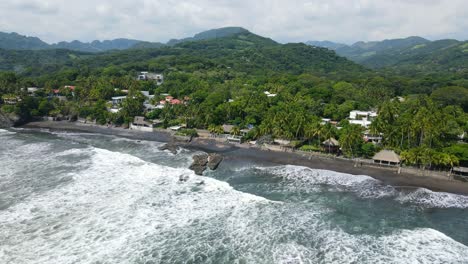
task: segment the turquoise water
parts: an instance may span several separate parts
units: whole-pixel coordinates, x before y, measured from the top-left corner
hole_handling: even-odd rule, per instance
[[[217,171],[209,171],[203,176],[197,176],[187,169],[195,152],[183,149],[176,155],[158,150],[159,143],[92,134],[21,130],[0,130],[0,263],[468,263],[468,197],[444,193],[435,193],[425,189],[397,190],[367,176],[358,176],[294,166],[282,166],[270,167],[250,162],[224,162]],[[189,176],[188,182],[179,182],[180,175]]]

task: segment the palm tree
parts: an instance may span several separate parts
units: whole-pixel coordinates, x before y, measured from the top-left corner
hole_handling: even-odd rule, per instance
[[[238,136],[241,134],[240,128],[238,126],[234,126],[231,131],[231,135]]]
[[[339,141],[341,146],[342,146],[343,150],[349,157],[350,154],[353,158],[357,147],[363,142],[362,131],[363,130],[361,126],[357,125],[350,125],[348,126],[347,126],[342,129],[342,133]]]

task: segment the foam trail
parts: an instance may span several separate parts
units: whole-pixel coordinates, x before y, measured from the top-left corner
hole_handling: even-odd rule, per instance
[[[396,200],[402,203],[407,203],[420,205],[429,208],[455,208],[464,209],[468,208],[468,197],[466,196],[443,192],[434,192],[424,188],[419,188],[414,191],[406,193],[400,193]]]
[[[99,149],[92,149],[92,160],[89,168],[76,172],[71,172],[69,176],[73,177],[73,182],[50,191],[33,197],[4,211],[0,211],[0,243],[4,245],[0,251],[0,259],[2,263],[67,263],[79,261],[85,263],[107,260],[113,263],[133,262],[125,258],[132,257],[132,245],[138,247],[140,240],[144,240],[146,236],[156,236],[158,231],[162,232],[185,226],[195,219],[201,221],[225,212],[226,208],[235,208],[246,203],[263,203],[268,201],[260,197],[235,191],[226,183],[204,177],[198,177],[186,169],[176,169],[149,163],[130,155]],[[179,176],[184,174],[191,176],[189,182],[182,185],[179,181]],[[70,151],[61,155],[85,153],[89,152],[90,148]],[[200,179],[204,181],[203,186],[197,184]]]
[[[468,208],[468,196],[454,194],[442,192],[434,192],[427,189],[421,188],[409,191],[398,191],[392,186],[382,184],[380,181],[365,175],[354,175],[325,170],[313,169],[307,167],[286,165],[285,166],[267,167],[256,167],[257,170],[269,173],[282,178],[293,189],[318,191],[314,186],[321,185],[327,185],[337,188],[333,191],[338,191],[342,190],[355,192],[359,197],[366,198],[392,198],[401,203],[406,203],[431,208],[458,208],[463,209]]]

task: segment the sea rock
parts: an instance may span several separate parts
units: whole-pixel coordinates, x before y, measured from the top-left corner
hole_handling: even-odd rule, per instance
[[[12,113],[3,113],[1,110],[0,112],[0,127],[6,128],[21,124],[23,122],[20,116],[17,115]]]
[[[159,146],[159,150],[163,150],[161,151],[167,150],[174,154],[174,155],[177,154],[178,146],[172,142],[171,143],[167,143],[160,147]]]
[[[189,169],[193,170],[197,175],[203,175],[203,173],[205,170],[207,166],[208,160],[208,154],[199,154],[193,156],[193,162],[190,166]]]
[[[193,170],[197,175],[202,175],[203,173],[206,169],[208,167],[212,170],[216,170],[220,163],[222,162],[223,158],[224,157],[219,154],[214,153],[210,154],[202,154],[194,155],[193,158],[193,162],[190,166],[189,169]]]
[[[216,170],[221,162],[223,161],[223,156],[219,154],[213,153],[208,155],[208,162],[207,166],[212,170]]]

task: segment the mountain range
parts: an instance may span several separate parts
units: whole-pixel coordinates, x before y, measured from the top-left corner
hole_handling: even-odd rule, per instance
[[[416,36],[412,37],[379,41],[364,42],[362,41],[349,45],[327,41],[310,41],[305,44],[327,48],[335,51],[338,55],[343,56],[351,60],[370,68],[388,68],[412,66],[418,65],[424,68],[431,68],[435,70],[443,68],[455,71],[465,68],[468,60],[468,41],[461,41],[450,39],[432,41]]]
[[[368,68],[376,69],[385,68],[395,69],[404,72],[412,72],[416,71],[433,72],[442,71],[459,72],[467,69],[468,61],[468,42],[448,39],[433,41],[414,36],[406,38],[366,42],[361,41],[350,45],[328,41],[307,41],[306,45],[323,48],[322,52],[328,50]],[[83,42],[77,40],[69,42],[61,42],[53,44],[49,44],[36,37],[25,36],[15,33],[0,33],[0,61],[14,63],[13,58],[24,54],[17,51],[51,51],[39,53],[31,53],[32,58],[56,54],[63,56],[67,52],[52,52],[61,49],[78,52],[85,52],[90,54],[118,50],[157,49],[163,47],[171,47],[176,46],[192,50],[213,49],[223,50],[242,49],[259,46],[264,47],[269,47],[281,45],[271,39],[260,36],[240,27],[226,27],[205,31],[197,34],[192,37],[171,40],[166,43],[143,41],[123,38],[111,40]],[[81,57],[90,55],[75,53],[71,55]],[[5,63],[1,69],[10,69]],[[298,47],[291,44],[282,47]],[[289,63],[293,69],[293,64]]]
[[[14,32],[12,33],[8,33],[0,32],[0,49],[17,50],[34,50],[57,49],[66,49],[75,51],[90,52],[103,52],[113,50],[138,49],[145,48],[158,48],[164,46],[172,46],[183,42],[205,40],[225,37],[230,35],[250,32],[242,27],[224,27],[226,28],[213,29],[196,34],[195,36],[181,39],[172,39],[166,43],[144,41],[131,39],[121,38],[101,41],[97,40],[90,42],[83,42],[76,40],[69,42],[64,41],[53,44],[49,44],[36,37],[25,36]]]
[[[90,70],[103,69],[103,74],[120,75],[119,71],[126,72],[136,69],[146,69],[156,71],[173,70],[194,71],[214,68],[229,69],[237,74],[256,74],[263,75],[267,73],[280,72],[299,74],[307,72],[315,73],[319,76],[354,76],[358,73],[367,72],[363,67],[343,57],[338,56],[335,52],[325,48],[308,46],[302,43],[281,44],[271,39],[257,35],[243,28],[221,28],[200,33],[193,37],[180,40],[173,40],[166,44],[140,42],[127,49],[104,52],[88,52],[66,49],[53,49],[53,47],[39,48],[35,50],[22,50],[0,49],[0,71],[13,71],[24,76],[45,76],[60,71],[72,76],[81,71],[89,72]],[[22,38],[23,42],[30,38]]]

